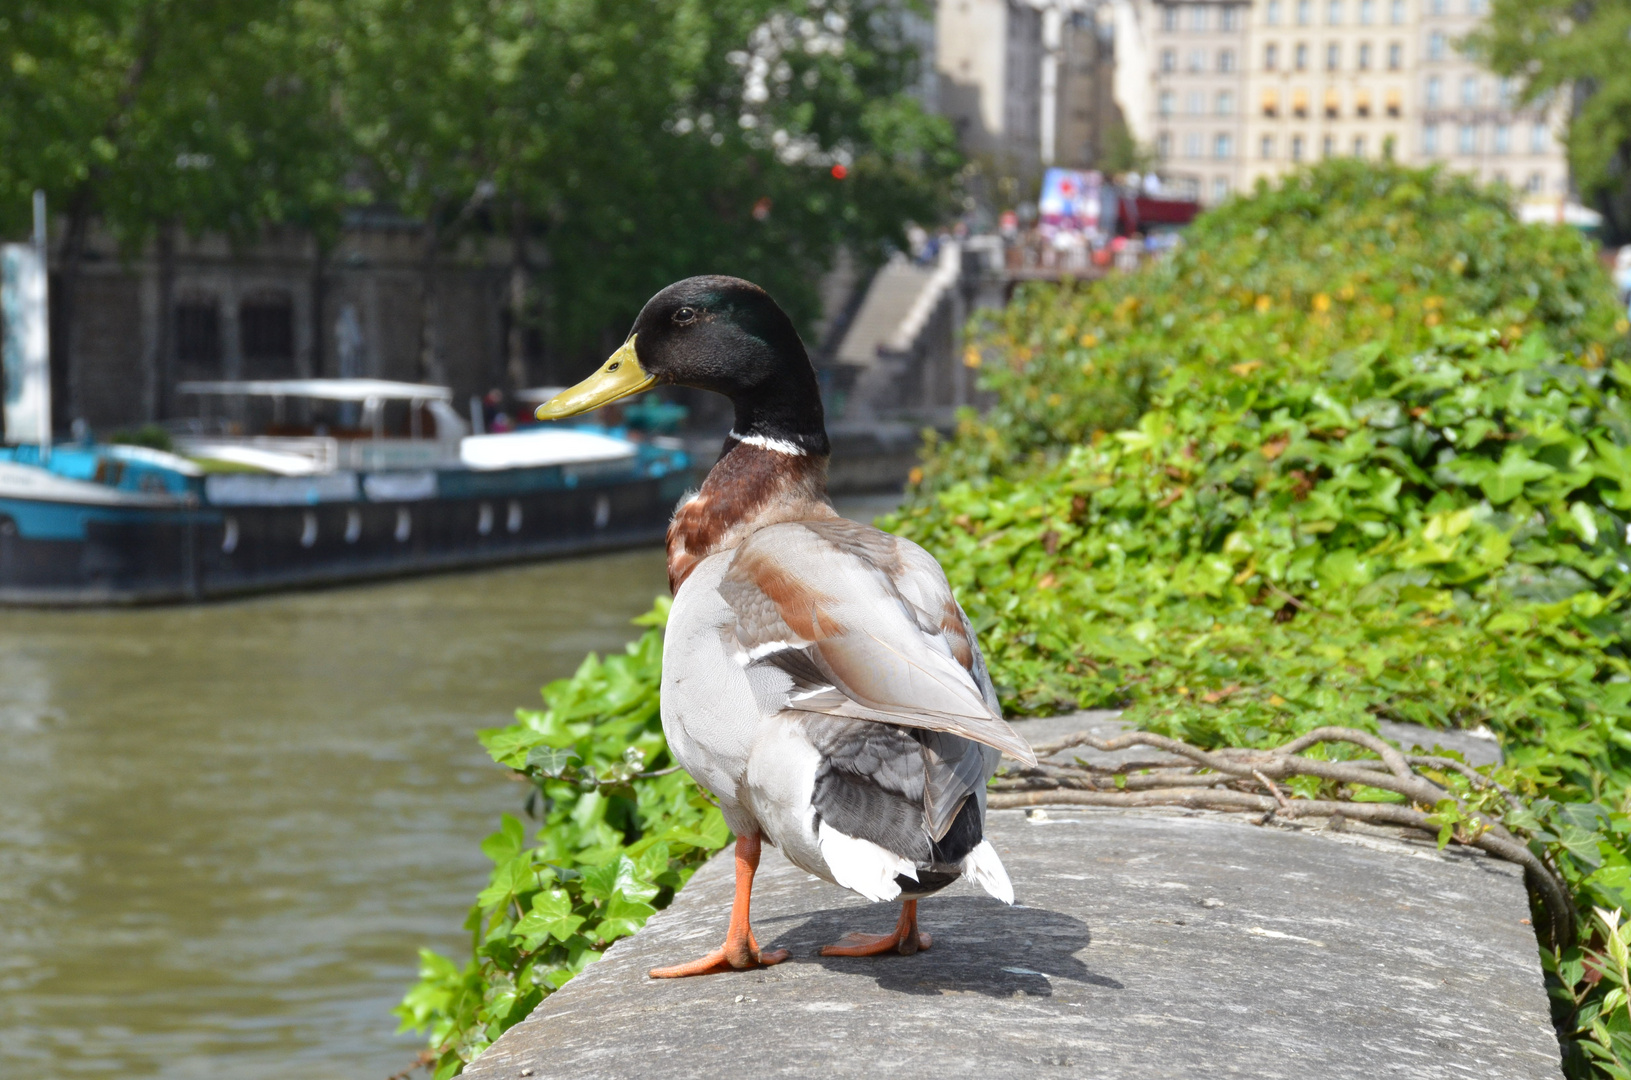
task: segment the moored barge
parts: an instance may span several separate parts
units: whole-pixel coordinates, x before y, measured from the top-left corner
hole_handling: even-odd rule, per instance
[[[608,549],[659,541],[691,477],[689,460],[677,442],[593,427],[538,426],[505,433],[470,433],[444,387],[361,379],[181,384],[181,392],[220,406],[221,419],[205,416],[177,435],[171,451],[117,444],[23,444],[0,448],[0,604],[67,605],[174,602]],[[269,414],[260,434],[242,433]]]

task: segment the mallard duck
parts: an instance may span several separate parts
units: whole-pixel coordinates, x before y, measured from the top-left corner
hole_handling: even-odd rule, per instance
[[[735,839],[736,895],[724,945],[696,961],[650,972],[660,979],[776,964],[788,953],[761,949],[749,924],[751,891],[763,839],[798,867],[874,901],[902,901],[896,928],[885,935],[852,935],[821,950],[824,955],[911,954],[932,944],[917,924],[917,901],[966,875],[994,897],[1012,904],[1013,888],[997,852],[983,834],[986,786],[1003,752],[1034,764],[1029,746],[1005,723],[974,634],[938,563],[921,546],[838,516],[825,491],[829,444],[815,372],[791,320],[764,290],[743,279],[703,275],[672,284],[646,303],[625,343],[593,375],[538,408],[538,419],[567,418],[659,384],[695,387],[724,394],[734,405],[735,423],[703,485],[679,505],[667,535],[668,575],[674,598],[666,631],[661,690],[661,719],[673,757],[717,800]]]

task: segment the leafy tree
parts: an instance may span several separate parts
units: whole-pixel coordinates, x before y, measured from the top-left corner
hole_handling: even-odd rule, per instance
[[[1523,100],[1534,101],[1557,93],[1572,97],[1574,107],[1567,138],[1571,166],[1581,187],[1595,196],[1612,239],[1631,239],[1631,69],[1623,62],[1631,35],[1631,0],[1495,0],[1489,20],[1469,42],[1498,73],[1524,80]]]
[[[371,195],[448,227],[431,248],[468,229],[500,229],[510,237],[512,327],[539,322],[559,351],[598,353],[605,331],[619,332],[647,297],[674,279],[701,272],[734,272],[765,284],[806,324],[817,312],[816,282],[840,243],[865,251],[896,235],[908,218],[935,219],[957,163],[948,126],[900,91],[914,79],[917,59],[908,47],[898,6],[880,3],[659,0],[363,0],[345,12],[345,112],[370,168]],[[547,305],[535,309],[534,271]],[[523,378],[512,341],[512,380]]]
[[[302,5],[291,0],[24,0],[0,9],[0,227],[12,235],[25,228],[29,191],[41,188],[66,221],[59,244],[62,315],[70,322],[88,231],[95,221],[110,230],[127,253],[137,251],[158,232],[182,228],[194,233],[212,230],[246,238],[268,223],[298,223],[333,234],[341,204],[339,180],[346,159],[331,123],[323,53],[303,32]]]

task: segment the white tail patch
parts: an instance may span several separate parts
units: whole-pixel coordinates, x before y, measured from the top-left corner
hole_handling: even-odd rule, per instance
[[[979,885],[990,895],[1011,906],[1015,901],[1013,887],[999,856],[988,840],[982,840],[964,859],[961,865],[964,874]]]
[[[917,881],[917,871],[914,863],[870,841],[849,836],[838,831],[824,821],[819,825],[818,840],[821,853],[836,883],[876,902],[895,900],[902,891],[894,878],[900,874]],[[996,866],[1001,874],[1000,861]]]

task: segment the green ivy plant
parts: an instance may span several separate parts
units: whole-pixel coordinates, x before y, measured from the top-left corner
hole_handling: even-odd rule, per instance
[[[1572,887],[1582,915],[1631,907],[1631,401],[1624,325],[1590,249],[1568,231],[1520,226],[1496,197],[1434,173],[1345,161],[1323,165],[1203,217],[1171,264],[1102,288],[1031,288],[980,347],[999,406],[932,450],[921,498],[885,526],[922,543],[939,558],[978,631],[1006,707],[1018,713],[1116,705],[1144,728],[1205,745],[1269,746],[1321,724],[1373,729],[1378,718],[1494,730],[1507,752],[1499,778],[1530,801],[1512,820]],[[1545,951],[1572,1075],[1609,1074],[1631,1062],[1593,1023],[1616,1014],[1591,959],[1610,938],[1601,921],[1581,952]]]
[[[527,816],[537,824],[530,844],[523,819],[505,814],[500,829],[481,844],[494,866],[488,885],[477,898],[464,925],[471,935],[471,954],[463,963],[422,949],[419,978],[396,1011],[405,1028],[428,1033],[437,1080],[451,1076],[618,939],[631,934],[669,901],[700,864],[731,839],[722,815],[686,774],[672,764],[661,729],[658,706],[662,641],[669,600],[659,596],[651,612],[634,621],[649,628],[620,655],[588,656],[573,676],[544,687],[545,710],[519,710],[514,725],[480,732],[481,741],[496,762],[513,770],[528,782]]]

